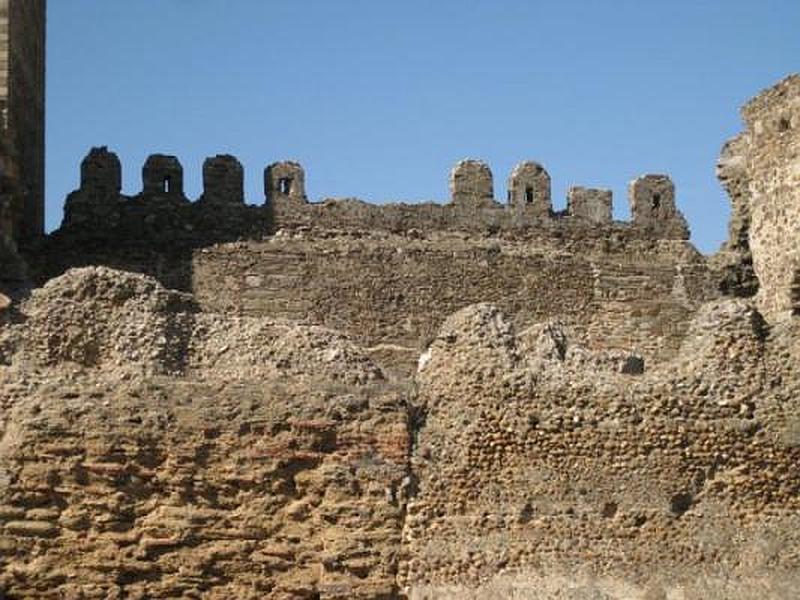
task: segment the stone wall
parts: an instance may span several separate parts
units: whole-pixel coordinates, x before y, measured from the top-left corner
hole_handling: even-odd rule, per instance
[[[628,599],[683,598],[792,598],[797,594],[799,560],[797,473],[792,465],[800,456],[797,433],[797,328],[766,337],[766,327],[750,302],[725,300],[704,306],[694,317],[677,358],[636,375],[621,375],[615,357],[576,345],[567,329],[551,322],[520,330],[496,307],[481,303],[449,317],[425,354],[416,378],[418,401],[428,412],[417,436],[411,465],[418,487],[407,508],[399,578],[412,599],[492,600],[522,598]]]
[[[301,165],[291,160],[270,164],[264,171],[265,202],[257,208],[275,227],[260,232],[263,237],[279,229],[313,228],[397,232],[415,229],[421,231],[455,231],[490,234],[507,233],[516,235],[538,233],[548,236],[577,238],[619,236],[644,240],[689,239],[688,225],[676,206],[674,186],[667,176],[642,176],[630,201],[634,218],[630,223],[612,221],[611,191],[580,188],[571,189],[567,211],[554,212],[551,203],[550,176],[540,163],[525,161],[516,166],[509,179],[509,199],[506,206],[494,200],[493,174],[486,163],[471,159],[459,162],[450,173],[451,198],[449,203],[412,203],[371,204],[355,199],[326,199],[320,202],[309,202],[305,190],[305,172]],[[142,171],[142,192],[131,200],[118,193],[121,186],[119,161],[114,153],[104,147],[91,149],[81,165],[81,187],[67,198],[62,228],[78,235],[81,229],[91,229],[93,234],[137,219],[137,212],[130,209],[137,199],[168,197],[185,204],[189,202],[183,192],[183,168],[176,156],[154,155],[148,158]],[[193,212],[199,213],[214,206],[242,207],[244,170],[235,156],[223,155],[207,159],[203,166],[204,190]],[[658,210],[653,209],[648,185],[654,189],[660,186],[654,197],[664,198]],[[155,216],[164,204],[152,200],[148,208]],[[231,230],[231,224],[223,221],[218,223],[219,230]],[[246,228],[239,237],[247,238],[253,235],[252,228]]]
[[[800,418],[800,320],[791,319],[796,261],[796,77],[765,93],[745,110],[749,131],[727,146],[719,171],[735,202],[729,255],[740,274],[748,250],[762,284],[757,299],[721,299],[714,268],[687,241],[668,178],[650,175],[632,183],[633,223],[610,223],[607,192],[573,189],[567,215],[546,210],[545,173],[532,162],[515,171],[518,195],[508,208],[490,198],[485,164],[460,165],[465,196],[450,204],[373,206],[357,201],[307,202],[300,165],[280,162],[265,173],[270,202],[258,208],[241,203],[242,168],[231,156],[215,156],[204,164],[204,197],[191,203],[181,190],[182,168],[175,157],[156,155],[143,168],[143,192],[121,197],[120,162],[106,149],[94,149],[81,166],[81,188],[68,198],[64,227],[28,250],[41,280],[80,263],[103,263],[151,273],[192,295],[166,289],[152,278],[103,268],[75,269],[0,309],[0,598],[195,598],[489,600],[526,597],[624,600],[677,598],[794,599],[800,586]]]
[[[793,600],[800,584],[799,405],[800,332],[795,321],[768,328],[749,300],[723,300],[707,304],[694,313],[675,359],[645,366],[629,351],[586,348],[570,326],[548,320],[514,326],[515,319],[487,302],[469,306],[447,317],[421,353],[412,382],[398,383],[349,337],[325,328],[269,318],[197,309],[195,297],[162,288],[153,278],[96,267],[69,271],[13,305],[0,331],[0,596],[12,598],[231,598],[281,600],[403,600],[554,598],[622,600],[684,599]]]
[[[730,245],[742,245],[745,238],[752,254],[753,269],[760,285],[758,295],[759,308],[770,321],[777,321],[800,312],[800,246],[797,241],[800,233],[800,133],[800,77],[794,74],[747,103],[742,112],[746,126],[746,131],[725,146],[719,169],[721,179],[732,193],[734,208]]]
[[[306,233],[285,233],[263,242],[244,242],[214,246],[194,252],[192,263],[192,290],[201,306],[210,311],[250,315],[269,315],[315,323],[345,331],[367,347],[400,346],[398,360],[416,361],[416,351],[433,335],[448,314],[472,303],[489,300],[503,307],[520,328],[541,320],[559,319],[572,325],[589,345],[608,348],[633,348],[649,359],[673,356],[686,330],[686,323],[700,303],[718,295],[703,259],[686,241],[583,240],[535,238],[510,239],[448,234],[388,234],[314,230]]]
[[[731,214],[728,229],[728,239],[712,260],[723,275],[721,287],[725,293],[742,297],[752,297],[758,290],[758,281],[753,270],[753,262],[750,244],[750,231],[751,219],[750,204],[751,196],[745,155],[747,144],[746,135],[741,135],[724,144],[717,166],[717,175],[731,202]]]
[[[649,359],[670,356],[678,346],[687,320],[699,303],[717,295],[714,277],[701,257],[685,240],[689,232],[674,203],[674,189],[669,179],[659,175],[641,178],[664,193],[660,212],[642,204],[639,191],[632,223],[612,221],[610,191],[581,188],[571,189],[568,209],[558,214],[551,209],[550,175],[538,162],[521,162],[511,174],[509,205],[494,201],[491,170],[481,161],[461,161],[452,172],[452,202],[375,205],[352,199],[309,202],[305,192],[305,172],[297,162],[276,162],[265,169],[266,204],[255,206],[242,202],[243,168],[233,156],[210,157],[203,166],[204,192],[195,203],[183,195],[183,168],[176,157],[155,155],[147,159],[142,171],[142,192],[132,197],[121,196],[121,163],[107,148],[93,148],[81,164],[81,187],[67,197],[63,227],[42,243],[29,259],[43,281],[72,267],[99,264],[151,274],[168,286],[194,292],[204,309],[241,314],[275,316],[322,324],[348,332],[369,348],[395,348],[386,359],[406,372],[415,362],[414,352],[433,334],[447,315],[473,302],[496,301],[522,324],[555,317],[573,324],[590,343],[610,347],[633,347]]]
[[[21,239],[44,234],[44,115],[45,93],[45,22],[46,0],[0,0],[0,110],[2,114],[0,126],[6,138],[6,146],[3,153],[17,163],[20,195],[15,201],[19,205],[12,210],[14,237]]]

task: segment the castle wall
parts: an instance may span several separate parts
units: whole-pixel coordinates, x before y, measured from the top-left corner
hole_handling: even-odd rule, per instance
[[[699,303],[716,295],[702,257],[685,242],[674,241],[659,243],[629,241],[610,246],[600,240],[505,239],[451,234],[360,234],[315,231],[307,233],[285,233],[268,241],[225,244],[194,251],[192,262],[192,290],[201,307],[212,312],[274,316],[323,325],[346,332],[366,347],[397,346],[411,350],[400,354],[408,362],[400,368],[415,364],[419,351],[450,313],[476,302],[494,302],[512,315],[520,329],[543,320],[558,319],[570,324],[590,346],[609,348],[634,348],[650,360],[673,355],[685,332],[686,324]]]
[[[514,169],[508,179],[508,201],[510,205],[520,210],[530,211],[543,216],[549,215],[552,209],[551,196],[551,180],[549,175],[541,164],[531,161],[525,161],[518,164]]]
[[[492,301],[503,307],[523,325],[554,318],[566,320],[590,342],[607,347],[635,348],[648,358],[671,355],[681,339],[686,319],[700,302],[717,294],[704,260],[685,240],[689,233],[674,203],[674,186],[661,175],[653,180],[670,191],[662,211],[648,213],[642,222],[616,222],[611,219],[611,192],[577,187],[571,191],[568,211],[555,213],[550,206],[550,177],[539,163],[523,162],[510,175],[515,187],[507,206],[492,199],[492,171],[481,161],[461,161],[451,173],[451,203],[371,204],[355,199],[309,202],[305,193],[305,173],[299,164],[288,161],[271,164],[265,171],[265,204],[254,206],[241,202],[243,171],[234,156],[216,156],[204,162],[204,192],[195,203],[182,193],[183,167],[175,156],[155,155],[147,159],[142,172],[142,191],[134,197],[122,196],[119,159],[105,147],[92,149],[81,165],[81,187],[67,198],[63,227],[48,239],[33,261],[41,279],[48,279],[73,266],[100,264],[151,274],[168,286],[194,292],[201,307],[211,311],[278,317],[321,324],[347,332],[369,347],[400,347],[404,369],[416,361],[417,350],[449,314],[473,302]]]
[[[608,190],[592,189],[581,187],[571,187],[568,193],[568,212],[575,217],[599,224],[610,224],[612,221],[612,192]]]
[[[18,240],[44,233],[44,172],[45,47],[45,22],[46,0],[0,0],[0,108],[6,146],[4,150],[16,163],[18,170],[19,197],[13,200],[16,205],[5,213],[11,214],[13,234]]]
[[[732,143],[738,151],[732,159],[729,155],[721,173],[736,182],[732,175],[742,171],[738,178],[747,181],[747,208],[739,211],[749,218],[749,242],[755,274],[759,281],[758,303],[760,309],[769,320],[777,321],[800,312],[800,185],[800,77],[795,74],[755,98],[742,109],[747,131]]]

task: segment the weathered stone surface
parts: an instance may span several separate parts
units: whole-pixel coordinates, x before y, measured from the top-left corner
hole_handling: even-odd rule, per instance
[[[490,300],[503,308],[519,327],[558,317],[605,348],[634,348],[648,358],[671,356],[677,350],[691,315],[700,303],[717,297],[716,280],[707,270],[700,255],[684,242],[617,241],[603,239],[564,240],[530,235],[516,239],[461,234],[409,232],[398,236],[375,233],[352,235],[345,231],[315,231],[280,234],[268,241],[215,246],[196,253],[192,259],[193,292],[204,309],[259,315],[275,315],[296,320],[305,319],[347,332],[366,347],[388,344],[414,350],[431,338],[448,315],[472,303]],[[416,355],[401,352],[407,368],[416,361]]]
[[[517,335],[511,322],[494,306],[483,304],[467,308],[448,319],[431,345],[417,377],[419,405],[426,411],[425,424],[418,435],[411,464],[419,489],[410,500],[403,535],[405,560],[398,574],[411,598],[558,598],[569,589],[572,598],[647,598],[656,596],[757,598],[766,586],[771,598],[791,598],[798,581],[798,554],[797,477],[790,465],[797,455],[794,414],[799,407],[792,391],[800,381],[783,357],[786,338],[768,340],[763,321],[750,303],[724,300],[701,309],[677,359],[635,376],[620,374],[589,358],[594,352],[578,348],[558,325],[548,324]],[[776,378],[783,378],[783,389],[772,387]],[[778,408],[791,397],[791,409]]]
[[[122,182],[122,168],[118,157],[106,147],[91,148],[81,164],[81,184],[79,189],[71,193],[65,201],[63,225],[69,227],[107,227],[119,219],[119,207]]]
[[[450,175],[450,184],[451,202],[456,205],[468,207],[491,207],[494,203],[493,175],[488,165],[482,161],[473,159],[465,159],[456,164]]]
[[[45,118],[45,54],[46,0],[1,0],[0,5],[0,84],[0,104],[3,108],[3,118],[0,127],[0,178],[3,188],[7,188],[9,178],[17,192],[0,199],[0,232],[5,231],[16,243],[44,234]],[[3,204],[11,205],[4,210]]]
[[[508,184],[508,201],[510,205],[518,209],[530,211],[545,216],[549,216],[552,209],[551,194],[551,183],[550,176],[541,164],[531,161],[523,161],[516,166],[509,177]]]
[[[101,197],[115,199],[120,194],[122,186],[122,167],[117,155],[109,151],[107,147],[92,148],[81,164],[81,189]]]
[[[218,155],[206,159],[203,165],[203,183],[204,191],[199,201],[220,203],[244,204],[244,170],[239,160],[230,155]]]
[[[800,479],[795,468],[800,457],[800,326],[794,315],[795,287],[794,216],[795,110],[800,94],[794,78],[781,83],[745,109],[748,131],[726,146],[718,170],[735,203],[730,242],[718,256],[706,261],[691,245],[667,177],[647,175],[631,185],[632,223],[612,222],[608,193],[575,187],[566,212],[553,212],[543,194],[547,174],[533,162],[516,172],[516,202],[532,199],[539,210],[494,202],[489,168],[476,161],[456,167],[453,204],[372,206],[356,200],[306,202],[300,165],[278,162],[265,173],[269,203],[258,208],[241,203],[241,167],[233,157],[219,156],[206,163],[203,201],[191,203],[182,194],[178,159],[159,156],[147,160],[142,194],[121,197],[118,161],[105,148],[91,151],[61,230],[25,251],[43,286],[26,290],[22,275],[7,296],[14,302],[0,313],[0,596],[15,598],[564,598],[794,598],[800,582]],[[760,281],[758,296],[747,268],[749,256]],[[98,265],[154,274],[155,278]]]
[[[725,145],[718,169],[719,177],[732,196],[734,209],[728,246],[739,250],[742,262],[749,260],[748,249],[752,254],[752,269],[759,282],[758,293],[759,307],[769,321],[776,321],[789,317],[800,311],[800,248],[797,243],[800,214],[800,162],[798,158],[800,118],[800,77],[794,74],[750,101],[742,111],[746,127],[745,132]]]
[[[610,224],[612,221],[612,192],[609,190],[593,189],[581,187],[571,187],[568,193],[567,204],[567,211],[570,216],[598,224]]]
[[[265,169],[264,180],[266,202],[271,205],[281,200],[304,203],[308,200],[305,191],[305,174],[301,165],[294,161],[282,161],[270,165]]]
[[[183,198],[183,169],[177,157],[158,154],[148,156],[142,170],[143,194],[154,196],[169,196]]]
[[[643,228],[680,237],[688,240],[689,230],[685,218],[677,209],[675,202],[675,186],[667,175],[652,174],[639,177],[629,184],[629,197],[633,222]]]
[[[20,307],[25,321],[0,329],[0,481],[0,588],[13,597],[104,597],[335,598],[397,598],[396,570],[402,525],[409,446],[407,398],[403,388],[386,381],[379,367],[341,335],[317,327],[194,312],[184,296],[165,290],[151,278],[92,268],[73,271],[38,290]]]

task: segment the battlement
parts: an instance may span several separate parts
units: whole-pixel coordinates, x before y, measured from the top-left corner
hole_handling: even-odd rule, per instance
[[[632,219],[631,223],[615,222],[612,217],[612,191],[573,187],[569,191],[566,211],[554,211],[552,206],[551,177],[543,165],[533,161],[523,161],[513,169],[508,179],[508,199],[504,205],[495,199],[493,175],[489,166],[481,160],[466,159],[457,163],[450,173],[450,202],[370,204],[356,199],[309,201],[305,188],[305,171],[299,163],[292,161],[274,162],[264,169],[264,202],[261,206],[244,205],[244,168],[234,156],[219,155],[206,159],[203,165],[203,192],[195,203],[185,197],[183,168],[177,157],[158,154],[148,157],[142,169],[142,189],[136,196],[128,197],[121,195],[122,181],[120,160],[113,152],[103,147],[92,149],[81,164],[81,186],[67,198],[63,227],[73,228],[86,224],[93,229],[113,227],[168,207],[185,206],[193,212],[245,209],[267,211],[275,228],[316,227],[332,229],[383,230],[449,230],[498,233],[504,231],[541,233],[546,236],[578,227],[582,236],[589,229],[617,228],[655,239],[688,239],[689,233],[685,220],[675,205],[675,186],[666,175],[645,175],[631,183],[630,196]],[[211,220],[222,228],[226,223]]]

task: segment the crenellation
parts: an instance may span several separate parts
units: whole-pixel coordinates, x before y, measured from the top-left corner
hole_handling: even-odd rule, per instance
[[[199,200],[218,204],[244,204],[244,170],[242,164],[232,155],[218,155],[205,159],[203,166],[203,194]]]
[[[121,193],[122,183],[122,169],[120,160],[116,154],[109,151],[106,146],[92,148],[82,162],[80,169],[81,182],[80,187],[85,193],[98,197],[115,199]]]
[[[485,162],[472,159],[459,161],[450,173],[451,203],[391,203],[371,204],[355,199],[326,199],[321,202],[310,202],[305,193],[305,170],[295,160],[271,163],[264,171],[266,202],[260,206],[245,205],[244,195],[244,168],[234,156],[223,154],[207,158],[203,164],[203,194],[192,204],[183,194],[183,169],[177,157],[158,154],[149,157],[143,167],[143,191],[132,199],[156,196],[177,198],[189,208],[189,213],[172,213],[168,221],[178,226],[176,219],[183,219],[189,228],[198,217],[207,231],[217,227],[232,234],[233,222],[240,218],[229,214],[229,222],[223,223],[211,215],[203,216],[205,207],[227,207],[234,210],[246,206],[264,213],[260,218],[262,222],[271,222],[275,230],[312,227],[320,228],[372,230],[393,232],[412,229],[423,231],[506,232],[513,235],[563,235],[592,238],[606,235],[611,228],[626,237],[641,239],[687,239],[688,233],[683,218],[675,206],[674,187],[667,176],[651,175],[639,178],[631,186],[635,220],[629,223],[614,221],[612,217],[612,195],[611,191],[577,186],[569,190],[567,210],[558,219],[551,208],[551,177],[540,163],[525,161],[518,164],[509,176],[509,204],[503,205],[493,199],[492,171]],[[64,225],[75,226],[83,223],[92,228],[117,227],[118,222],[142,219],[147,211],[158,212],[161,204],[142,205],[121,194],[122,172],[118,157],[105,147],[92,149],[81,164],[81,187],[66,199]]]
[[[613,195],[611,190],[586,188],[584,187],[576,186],[570,188],[568,192],[567,203],[567,211],[570,216],[598,225],[608,225],[612,223],[612,199]]]
[[[629,184],[629,199],[633,224],[644,229],[659,233],[670,233],[687,240],[689,236],[688,226],[683,216],[677,208],[675,201],[675,186],[669,176],[661,174],[649,174],[638,177]]]
[[[517,209],[528,211],[539,216],[550,216],[552,210],[551,191],[551,179],[549,174],[541,164],[533,161],[523,161],[514,168],[508,180],[508,204]]]
[[[490,167],[483,161],[472,159],[465,159],[457,163],[450,173],[450,188],[452,204],[464,207],[478,208],[483,207],[491,207],[496,204],[494,200],[493,177]]]
[[[306,203],[307,199],[305,189],[305,175],[304,170],[298,162],[292,161],[281,161],[269,165],[265,170],[264,176],[265,196],[267,204],[272,204],[276,201],[287,200]]]
[[[800,76],[764,92],[744,109],[747,130],[725,145],[716,171],[733,204],[730,240],[715,257],[704,256],[693,246],[669,176],[649,174],[630,182],[631,221],[614,221],[611,190],[571,186],[566,210],[552,211],[550,174],[536,161],[519,162],[508,178],[508,204],[495,201],[491,168],[481,160],[460,161],[450,174],[452,202],[370,204],[354,198],[307,201],[303,166],[293,161],[274,162],[264,170],[265,204],[244,203],[244,166],[232,155],[218,154],[203,161],[203,193],[194,203],[184,196],[182,166],[175,156],[152,155],[142,167],[143,191],[123,196],[121,160],[105,147],[92,148],[80,164],[80,187],[68,196],[61,231],[5,249],[8,227],[22,211],[18,155],[0,150],[0,286],[13,277],[13,288],[0,287],[0,403],[4,421],[0,461],[0,597],[275,598],[692,598],[794,598],[800,583],[800,507],[798,385],[800,290]]]
[[[120,199],[122,184],[122,167],[118,156],[104,147],[93,147],[82,161],[80,167],[80,188],[69,195],[65,201],[63,225],[75,227],[83,225],[88,228],[109,227],[117,221],[116,213]]]
[[[148,157],[142,169],[143,195],[157,195],[183,198],[183,168],[176,156],[156,154]]]

